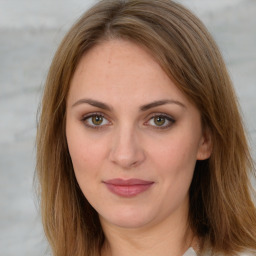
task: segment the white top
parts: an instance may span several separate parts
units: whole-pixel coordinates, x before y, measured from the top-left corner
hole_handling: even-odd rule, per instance
[[[185,253],[183,256],[197,256],[197,254],[191,246]]]
[[[191,246],[185,253],[183,256],[197,256],[197,253],[195,251]],[[239,255],[242,256],[255,256],[256,254],[255,252],[255,254],[251,252],[251,253],[249,252],[247,253],[243,253]],[[207,254],[208,256],[208,253]]]

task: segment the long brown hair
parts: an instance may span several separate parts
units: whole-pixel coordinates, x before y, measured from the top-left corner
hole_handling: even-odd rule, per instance
[[[68,32],[57,51],[50,68],[46,83],[42,104],[37,136],[37,163],[36,167],[41,201],[42,218],[45,232],[55,256],[86,255],[100,255],[100,250],[104,241],[104,235],[97,214],[83,195],[76,181],[66,141],[65,130],[66,101],[69,90],[70,82],[81,57],[92,47],[104,40],[119,39],[130,40],[145,47],[152,55],[178,87],[199,110],[201,114],[203,126],[210,130],[212,138],[213,148],[211,157],[207,160],[197,162],[193,179],[190,190],[190,205],[189,220],[193,230],[213,252],[220,252],[227,255],[232,255],[247,249],[256,249],[256,211],[252,199],[252,191],[248,176],[255,173],[239,111],[237,100],[227,71],[221,55],[214,41],[202,23],[189,11],[180,5],[169,0],[103,0],[86,12]]]

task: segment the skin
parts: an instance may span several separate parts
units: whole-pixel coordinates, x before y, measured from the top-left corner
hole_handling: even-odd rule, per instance
[[[200,113],[196,108],[178,89],[148,52],[141,47],[129,41],[117,40],[109,40],[101,43],[93,48],[84,55],[79,64],[72,79],[67,102],[66,136],[75,174],[82,191],[87,199],[99,214],[100,219],[106,238],[106,242],[101,255],[162,255],[182,255],[190,246],[193,236],[187,222],[189,197],[188,193],[192,178],[196,161],[208,158],[211,152],[210,136],[202,129]],[[149,189],[132,197],[122,197],[111,192],[104,182],[114,178],[129,179],[134,178],[153,182]]]

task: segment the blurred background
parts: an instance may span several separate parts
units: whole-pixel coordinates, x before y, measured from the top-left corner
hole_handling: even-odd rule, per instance
[[[43,233],[33,183],[33,178],[35,166],[35,150],[36,116],[47,71],[54,53],[63,36],[72,23],[90,6],[97,1],[94,0],[0,0],[0,249],[0,256],[23,256],[48,255],[49,251]],[[180,0],[176,2],[182,3],[189,8],[203,20],[219,45],[231,75],[241,106],[250,141],[254,159],[256,159],[256,34],[256,0]]]

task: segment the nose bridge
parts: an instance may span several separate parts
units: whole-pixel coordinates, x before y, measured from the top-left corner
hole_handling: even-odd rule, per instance
[[[116,164],[117,164],[123,168],[127,169],[138,165],[143,161],[145,157],[144,153],[143,148],[139,141],[139,135],[137,129],[133,125],[129,124],[123,124],[118,127],[115,132],[113,136],[112,145],[110,155],[110,160]]]

